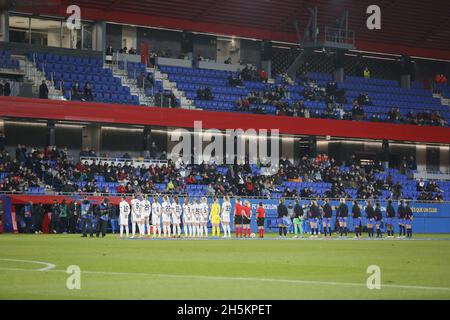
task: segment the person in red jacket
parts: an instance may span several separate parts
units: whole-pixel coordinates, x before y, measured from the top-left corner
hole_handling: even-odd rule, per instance
[[[245,201],[245,205],[243,208],[243,218],[242,216],[243,229],[244,237],[250,237],[251,231],[250,226],[251,216],[252,214],[251,209],[251,205],[249,201]]]
[[[259,74],[260,78],[261,81],[266,82],[267,82],[268,78],[268,76],[267,72],[263,69],[262,68]]]
[[[242,223],[242,210],[243,208],[239,196],[235,201],[234,221],[235,227],[235,234],[236,238],[241,237],[242,237],[243,226]]]
[[[264,231],[265,213],[265,209],[263,208],[263,204],[261,201],[257,209],[257,222],[259,237],[262,238],[264,237]]]
[[[438,74],[437,76],[436,74],[435,81],[438,84],[445,84],[447,81],[446,77],[442,74]]]

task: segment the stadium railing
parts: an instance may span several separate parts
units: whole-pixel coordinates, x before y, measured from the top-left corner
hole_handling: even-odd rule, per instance
[[[120,158],[98,157],[80,157],[80,161],[82,164],[86,163],[90,164],[94,161],[98,163],[99,162],[117,165],[118,164],[122,164],[129,163],[135,167],[140,167],[143,165],[147,167],[151,166],[152,165],[163,165],[168,163],[168,161],[166,160],[145,159],[133,158]]]

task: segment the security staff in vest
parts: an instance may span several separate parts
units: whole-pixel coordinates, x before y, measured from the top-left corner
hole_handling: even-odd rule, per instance
[[[99,237],[101,231],[102,234],[102,238],[106,236],[106,232],[107,224],[109,220],[110,211],[109,200],[105,197],[102,202],[98,207],[97,224],[97,229],[96,236]]]
[[[82,232],[83,233],[82,237],[87,237],[87,231],[89,231],[91,237],[93,237],[93,233],[92,220],[93,216],[92,211],[92,206],[90,201],[89,201],[86,196],[82,201],[80,206],[81,208],[81,212]]]

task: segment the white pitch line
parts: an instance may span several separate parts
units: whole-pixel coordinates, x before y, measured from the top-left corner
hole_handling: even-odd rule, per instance
[[[303,280],[289,279],[264,278],[246,277],[233,277],[213,276],[191,275],[160,274],[144,273],[140,273],[97,271],[83,271],[82,269],[81,274],[96,274],[107,275],[130,276],[140,276],[149,277],[189,279],[228,281],[240,281],[263,282],[272,282],[279,283],[315,285],[344,286],[350,286],[365,287],[368,286],[364,283],[334,282],[330,281]],[[427,290],[446,291],[450,291],[450,288],[446,287],[418,286],[408,285],[381,284],[381,288],[393,288],[417,290]],[[11,271],[39,272],[44,271],[61,272],[66,274],[66,270],[49,269],[47,270],[11,268],[0,268],[0,270]],[[15,261],[21,261],[20,259]]]
[[[48,271],[53,269],[57,266],[55,265],[50,263],[38,261],[28,260],[12,259],[0,258],[0,261],[20,262],[21,262],[33,264],[39,264],[44,265],[47,267],[31,270],[34,271]],[[29,270],[27,269],[22,269],[25,270]]]

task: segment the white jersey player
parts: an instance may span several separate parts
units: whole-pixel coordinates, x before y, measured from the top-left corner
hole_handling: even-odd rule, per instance
[[[180,226],[181,222],[182,206],[179,202],[179,200],[178,196],[174,196],[174,201],[172,204],[172,214],[173,230],[174,236],[180,238],[181,234],[181,230]]]
[[[192,223],[192,205],[189,198],[187,196],[184,200],[183,209],[183,225],[184,229],[185,237],[191,237],[193,236]]]
[[[203,236],[203,231],[205,235],[207,238],[208,236],[208,230],[207,226],[209,215],[209,208],[207,203],[207,199],[206,197],[202,197],[201,199],[200,208],[200,228],[201,236]]]
[[[119,215],[120,235],[121,239],[123,236],[123,230],[125,229],[127,238],[129,235],[129,222],[130,206],[126,200],[126,199],[125,195],[124,197],[123,195],[122,200],[119,204]]]
[[[231,216],[232,207],[228,196],[223,197],[223,201],[221,209],[221,222],[224,233],[224,237],[226,237],[230,238],[231,236],[230,222]]]
[[[166,195],[164,196],[163,197],[163,202],[161,206],[162,212],[162,213],[163,233],[164,237],[170,237],[171,229],[170,230],[171,218],[172,208],[167,195]]]
[[[200,221],[201,209],[199,204],[197,198],[194,198],[194,202],[191,207],[192,217],[193,235],[195,237],[199,237],[200,235],[201,228],[200,225]]]
[[[150,222],[151,208],[151,204],[148,199],[148,195],[144,195],[144,197],[140,204],[141,214],[143,218],[143,222],[145,227],[146,227],[147,235],[150,235]]]
[[[140,210],[141,201],[134,196],[130,202],[131,206],[131,212],[132,232],[132,238],[134,238],[136,231],[136,224],[138,227],[140,236],[143,236],[143,217],[141,214],[141,208]]]
[[[161,236],[161,221],[162,209],[161,205],[158,201],[158,196],[154,196],[152,206],[151,213],[151,217],[153,228],[153,237],[156,237],[156,232],[158,232],[158,236]]]

